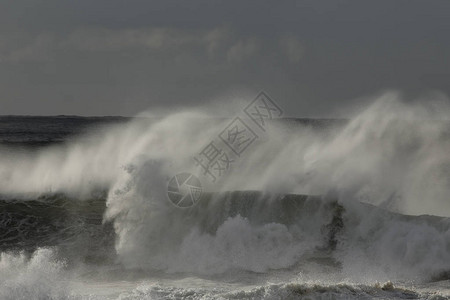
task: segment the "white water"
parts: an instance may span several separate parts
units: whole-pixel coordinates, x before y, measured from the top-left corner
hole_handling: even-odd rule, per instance
[[[74,300],[101,299],[255,299],[401,299],[450,299],[449,280],[427,284],[407,283],[397,283],[393,286],[390,282],[364,279],[354,280],[335,274],[307,274],[310,271],[318,271],[312,269],[304,271],[306,274],[295,274],[281,271],[266,275],[259,275],[259,280],[255,280],[254,274],[235,274],[210,280],[187,275],[182,278],[158,277],[151,275],[144,279],[130,280],[114,280],[102,278],[85,278],[78,273],[64,271],[64,262],[57,260],[52,249],[38,249],[30,259],[22,255],[3,254],[1,258],[0,297],[5,300],[46,299],[70,299]]]
[[[275,286],[257,285],[256,290],[244,292],[234,298],[259,298],[260,293],[275,299],[290,289],[284,285],[291,281],[303,283],[306,277],[319,282],[348,282],[356,288],[357,283],[373,286],[377,281],[419,282],[450,269],[450,225],[447,218],[440,223],[399,219],[380,211],[369,213],[357,204],[362,201],[404,214],[420,215],[425,214],[450,217],[450,136],[448,127],[449,109],[442,102],[424,106],[403,104],[396,94],[390,93],[381,97],[365,110],[354,116],[347,125],[327,134],[308,128],[289,129],[276,124],[232,166],[230,173],[215,184],[209,183],[191,159],[225,128],[230,120],[214,121],[215,113],[205,110],[184,111],[162,116],[157,113],[146,113],[128,124],[114,127],[63,146],[55,146],[32,155],[25,153],[0,155],[0,192],[5,195],[19,194],[32,198],[49,191],[66,193],[82,199],[99,189],[109,189],[105,221],[113,221],[117,238],[116,249],[118,262],[125,269],[161,270],[165,273],[187,272],[196,276],[214,276],[231,272],[254,272],[268,274],[277,270],[286,270],[290,278]],[[304,219],[294,226],[279,223],[255,224],[240,216],[230,217],[212,233],[202,231],[197,225],[190,228],[181,211],[171,205],[166,197],[167,179],[180,172],[192,172],[200,178],[205,189],[212,191],[257,190],[272,193],[317,194],[337,199],[347,208],[344,217],[347,225],[339,245],[332,258],[341,264],[340,272],[328,271],[328,266],[302,265],[323,242],[320,229],[327,221],[324,216],[305,213]],[[19,294],[32,290],[35,295],[68,295],[63,283],[49,284],[62,281],[63,262],[51,259],[50,250],[39,250],[29,261],[22,255],[2,254],[0,292],[5,299],[20,298]],[[123,299],[148,295],[173,297],[187,293],[186,288],[145,284],[129,292],[121,291]],[[203,283],[196,293],[207,298],[212,293]],[[38,262],[48,272],[46,276],[39,276],[33,267]],[[199,218],[214,218],[214,214],[203,213]],[[229,287],[223,287],[226,298],[231,296]]]
[[[449,187],[450,158],[448,154],[449,141],[448,124],[442,121],[450,119],[450,111],[445,103],[429,101],[427,105],[403,105],[395,93],[388,93],[379,98],[369,107],[353,117],[349,124],[334,134],[325,136],[313,130],[303,129],[288,131],[280,126],[274,126],[254,145],[232,167],[231,175],[212,186],[213,190],[244,190],[248,189],[287,193],[324,194],[332,190],[346,198],[358,198],[377,205],[383,203],[403,213],[450,216]],[[230,120],[212,121],[216,113],[201,109],[162,115],[158,113],[144,113],[135,121],[98,132],[62,147],[56,146],[33,155],[26,153],[3,153],[0,157],[0,190],[2,194],[62,192],[85,196],[97,188],[119,189],[131,166],[139,168],[153,161],[161,166],[158,174],[144,174],[153,177],[142,179],[146,182],[159,177],[164,181],[178,172],[187,171],[199,174],[201,170],[193,163],[193,157],[225,128]]]

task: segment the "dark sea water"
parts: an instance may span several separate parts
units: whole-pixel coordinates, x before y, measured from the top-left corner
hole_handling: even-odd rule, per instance
[[[414,215],[402,212],[393,195],[381,204],[368,201],[345,202],[338,186],[324,194],[299,192],[289,187],[285,193],[279,188],[268,191],[258,188],[257,182],[264,180],[263,171],[257,171],[259,178],[247,173],[245,164],[229,177],[239,177],[238,185],[230,178],[224,179],[230,188],[204,192],[201,201],[193,207],[185,209],[174,207],[165,197],[167,183],[159,179],[161,164],[167,155],[170,166],[177,163],[173,153],[183,156],[190,146],[184,142],[187,135],[194,135],[187,129],[181,137],[176,134],[187,125],[167,129],[165,119],[152,120],[111,117],[86,118],[71,116],[45,117],[27,117],[3,116],[0,122],[0,299],[450,299],[450,220],[444,207],[441,214],[423,213]],[[337,120],[286,119],[277,123],[285,129],[273,138],[283,140],[281,135],[307,139],[306,143],[298,142],[278,148],[281,144],[277,142],[261,146],[284,171],[288,168],[281,158],[301,154],[296,151],[311,145],[311,137],[332,142],[333,155],[339,155],[350,142],[336,145],[348,131],[357,136],[351,121]],[[299,185],[313,177],[330,184],[325,176],[310,168],[298,179],[292,175],[282,180]],[[345,168],[336,176],[349,178]],[[329,159],[326,166],[341,167]],[[308,158],[312,154],[306,150],[300,157]],[[362,181],[352,179],[355,185],[363,185]],[[406,153],[409,146],[401,145],[401,149]],[[338,161],[352,157],[344,154]],[[275,160],[273,148],[280,156]],[[238,191],[234,186],[246,186]],[[377,138],[386,139],[387,133]],[[308,167],[302,164],[296,170]]]
[[[66,116],[47,117],[33,116],[0,116],[0,143],[3,145],[9,145],[13,146],[17,145],[24,146],[44,146],[57,143],[61,143],[87,132],[91,129],[110,124],[127,122],[128,118],[120,117],[88,117]]]

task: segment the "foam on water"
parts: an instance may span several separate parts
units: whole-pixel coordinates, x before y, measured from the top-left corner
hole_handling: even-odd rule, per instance
[[[319,279],[323,273],[352,280],[352,287],[332,285],[336,295],[355,295],[363,297],[384,297],[384,291],[372,286],[375,281],[414,282],[428,282],[434,278],[445,279],[450,269],[450,158],[448,151],[450,145],[449,108],[443,103],[430,101],[433,105],[406,105],[394,93],[388,93],[376,100],[370,107],[356,115],[347,124],[326,130],[305,127],[291,128],[289,124],[274,122],[254,145],[233,164],[229,173],[215,184],[209,183],[192,159],[227,126],[230,120],[217,118],[211,110],[199,109],[162,115],[158,112],[146,113],[126,124],[113,126],[106,130],[69,143],[33,151],[9,152],[0,150],[0,195],[17,199],[37,199],[41,194],[60,193],[81,201],[100,191],[107,191],[105,223],[112,222],[116,236],[116,262],[123,270],[160,271],[167,273],[189,273],[198,276],[220,276],[235,272],[266,274],[282,270],[295,275],[309,270]],[[61,296],[58,285],[46,285],[53,279],[58,282],[63,264],[52,259],[49,250],[40,249],[29,260],[23,255],[4,254],[2,265],[2,291],[6,297],[20,296],[20,292]],[[184,210],[174,207],[167,199],[167,181],[179,172],[190,172],[202,179],[204,192],[217,192],[193,208]],[[253,290],[234,293],[226,291],[223,298],[260,298],[297,297],[295,293],[311,293],[311,297],[317,297],[323,287],[307,287],[300,284],[298,288],[282,284],[271,286],[259,285]],[[121,296],[124,300],[146,294],[157,297],[208,298],[207,292],[159,288],[153,285]],[[277,206],[286,194],[323,195],[319,197],[298,198],[299,207],[286,209]],[[249,190],[261,191],[251,197],[226,192]],[[47,275],[39,278],[36,265],[43,265]],[[408,217],[404,214],[415,215],[429,214],[442,217]],[[358,282],[372,288],[357,287]]]
[[[64,269],[65,263],[56,259],[55,254],[53,250],[44,248],[36,250],[30,257],[24,253],[0,253],[0,299],[8,300],[31,299],[64,299],[68,294],[67,286]]]

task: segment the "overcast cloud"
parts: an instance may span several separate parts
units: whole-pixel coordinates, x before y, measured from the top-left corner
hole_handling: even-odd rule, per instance
[[[336,116],[365,97],[387,89],[399,89],[410,99],[432,92],[450,93],[450,1],[383,0],[371,1],[172,1],[104,0],[52,1],[28,0],[21,1],[5,0],[0,3],[0,114],[25,114],[44,115],[67,114],[90,115],[133,115],[142,110],[154,107],[193,106],[220,99],[225,102],[235,97],[251,97],[262,89],[275,98],[290,116],[309,117],[323,117]]]

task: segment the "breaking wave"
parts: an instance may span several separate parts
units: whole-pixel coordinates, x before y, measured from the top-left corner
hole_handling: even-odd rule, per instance
[[[204,276],[218,276],[226,274],[287,272],[338,281],[344,278],[361,283],[366,287],[334,286],[338,294],[343,289],[354,295],[374,296],[392,292],[373,286],[374,282],[401,281],[427,282],[448,280],[450,272],[450,133],[448,108],[441,103],[427,106],[404,104],[396,94],[389,93],[378,99],[368,108],[345,122],[324,122],[324,126],[292,120],[273,121],[266,131],[257,131],[259,139],[231,164],[230,170],[216,182],[209,181],[193,158],[229,124],[229,119],[217,118],[213,112],[201,109],[167,114],[156,112],[143,114],[126,123],[109,126],[65,143],[32,150],[13,151],[6,147],[0,148],[0,236],[2,255],[0,272],[12,272],[12,262],[25,271],[0,283],[2,293],[18,296],[20,284],[34,276],[34,261],[49,261],[47,269],[56,274],[62,269],[75,267],[78,263],[119,267],[123,270]],[[167,181],[179,172],[189,172],[200,178],[204,194],[197,205],[182,210],[167,200]],[[325,287],[275,285],[227,296],[247,298],[269,295],[280,289],[285,293],[315,294]],[[44,283],[42,293],[60,293],[60,289],[46,291]],[[57,247],[53,255],[49,247]],[[151,293],[160,293],[153,286]]]

